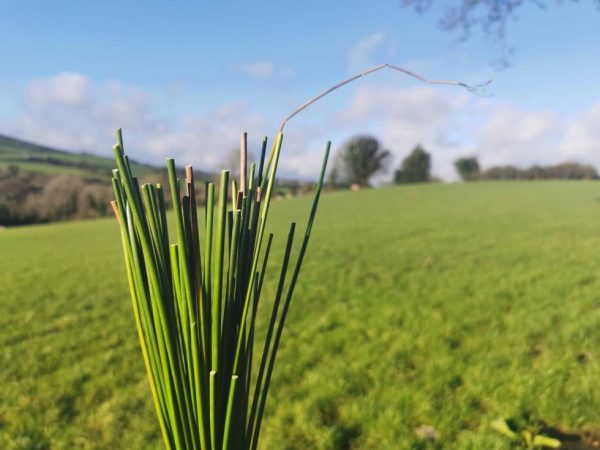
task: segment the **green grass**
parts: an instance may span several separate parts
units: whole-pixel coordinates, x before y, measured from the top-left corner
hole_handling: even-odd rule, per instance
[[[21,170],[27,172],[31,172],[51,175],[60,174],[65,174],[97,179],[105,181],[106,175],[104,174],[95,174],[91,173],[87,170],[74,167],[62,166],[38,162],[20,161],[16,165],[14,161],[0,159],[0,170],[6,169],[11,166],[17,166]]]
[[[528,416],[565,429],[600,428],[600,367],[600,185],[592,182],[509,182],[414,186],[324,195],[280,347],[261,437],[261,449],[509,449],[509,443],[490,429],[489,422],[497,417]],[[102,220],[0,230],[0,393],[0,449],[159,449],[162,445],[133,322],[116,220]],[[280,244],[285,241],[289,220],[305,218],[311,197],[273,203],[270,226]],[[435,445],[421,442],[413,430],[423,424],[433,425],[441,437]],[[269,261],[281,261],[283,245],[275,245]],[[273,298],[275,276],[265,288],[266,298]],[[261,317],[256,331],[264,334],[266,321]]]
[[[0,135],[0,170],[11,165],[19,167],[22,171],[49,174],[57,174],[61,173],[105,180],[110,177],[114,164],[114,159],[88,154],[63,151]],[[154,173],[158,169],[149,165],[132,163],[132,168],[138,176],[142,176]]]

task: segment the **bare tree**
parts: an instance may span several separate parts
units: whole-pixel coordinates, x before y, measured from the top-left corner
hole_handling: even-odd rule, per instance
[[[485,36],[489,38],[499,46],[502,51],[498,63],[507,64],[512,49],[506,44],[507,29],[510,22],[517,19],[516,12],[525,5],[529,4],[536,5],[541,11],[564,2],[560,0],[455,0],[444,2],[433,0],[401,0],[404,6],[413,8],[420,13],[428,13],[437,5],[444,4],[444,11],[439,18],[439,25],[442,30],[449,31],[459,31],[461,40],[468,39],[472,34],[473,30],[479,28]],[[600,9],[600,0],[587,0],[594,2]],[[579,0],[568,0],[576,3]]]

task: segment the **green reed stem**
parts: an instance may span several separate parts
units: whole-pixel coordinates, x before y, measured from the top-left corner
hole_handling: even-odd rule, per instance
[[[277,351],[290,302],[308,242],[323,181],[329,147],[325,159],[303,242],[287,291],[283,294],[291,259],[295,224],[290,229],[262,353],[256,355],[260,363],[257,377],[252,376],[257,319],[273,236],[269,233],[265,249],[263,243],[283,137],[279,132],[267,160],[265,137],[258,165],[246,162],[247,140],[243,135],[241,166],[243,173],[239,187],[234,179],[231,183],[231,210],[228,205],[229,172],[221,172],[218,200],[215,206],[215,186],[207,182],[205,192],[205,234],[202,240],[198,223],[195,183],[192,168],[188,165],[183,187],[172,158],[166,161],[175,228],[174,243],[170,243],[163,186],[147,184],[140,187],[124,152],[122,135],[119,130],[114,151],[118,169],[113,170],[114,209],[119,221],[125,264],[138,337],[163,440],[168,450],[248,450],[256,448]]]

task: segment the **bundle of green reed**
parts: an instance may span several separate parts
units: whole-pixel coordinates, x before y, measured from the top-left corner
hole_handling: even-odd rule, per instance
[[[122,136],[119,129],[114,152],[118,168],[113,171],[113,183],[116,199],[113,206],[120,224],[125,260],[136,324],[153,398],[165,444],[168,449],[257,449],[268,389],[283,328],[310,237],[325,173],[330,144],[326,149],[321,173],[301,246],[294,264],[289,263],[296,224],[291,224],[278,278],[278,283],[257,374],[251,374],[255,343],[255,325],[273,234],[264,239],[266,222],[273,190],[283,135],[279,133],[265,164],[266,137],[263,143],[259,164],[246,165],[246,134],[242,138],[240,182],[231,181],[231,203],[228,208],[229,171],[221,171],[217,203],[213,183],[206,184],[204,238],[200,236],[192,167],[187,166],[184,187],[177,178],[174,160],[168,159],[167,164],[177,241],[170,245],[163,186],[146,184],[140,187],[124,154]],[[292,278],[286,283],[289,271]]]
[[[186,450],[253,450],[257,448],[269,385],[283,328],[310,236],[323,183],[330,148],[328,144],[307,225],[295,264],[289,269],[296,224],[291,224],[281,265],[275,297],[256,375],[252,375],[255,341],[255,325],[273,234],[269,235],[263,248],[265,229],[283,137],[282,131],[287,121],[329,93],[355,80],[384,69],[391,69],[430,84],[459,85],[474,93],[490,84],[471,86],[461,82],[444,80],[428,80],[406,69],[390,64],[381,64],[338,83],[300,106],[284,119],[269,156],[265,159],[267,143],[264,139],[258,167],[253,163],[247,171],[246,134],[242,136],[240,181],[231,181],[231,207],[228,208],[229,173],[222,170],[215,218],[215,186],[209,182],[206,187],[204,240],[200,237],[192,167],[187,166],[184,187],[177,178],[174,160],[168,159],[167,164],[176,230],[176,243],[170,245],[163,186],[146,184],[141,187],[132,173],[119,130],[114,151],[118,168],[113,173],[113,183],[116,199],[112,205],[120,224],[128,278],[138,334],[161,430],[167,449]],[[291,279],[286,283],[287,274],[291,271]]]

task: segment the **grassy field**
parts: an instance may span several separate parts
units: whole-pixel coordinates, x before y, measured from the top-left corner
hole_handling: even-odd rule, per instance
[[[114,165],[113,159],[89,154],[68,152],[0,135],[0,170],[4,169],[9,166],[17,166],[21,171],[48,174],[64,174],[75,175],[93,179],[106,180],[110,175]],[[156,167],[133,162],[132,166],[138,176],[142,176],[156,172]]]
[[[45,174],[49,175],[64,174],[100,180],[106,177],[106,173],[102,174],[91,174],[88,170],[67,166],[59,166],[45,163],[31,162],[23,160],[16,163],[15,160],[4,160],[0,159],[0,170],[5,170],[12,166],[17,166],[21,171]]]
[[[543,422],[564,430],[600,429],[600,184],[592,182],[506,182],[445,185],[437,184],[324,195],[309,252],[284,333],[262,435],[262,449],[429,449],[484,450],[513,448],[489,427],[490,420],[501,417]],[[114,219],[0,230],[0,449],[161,449],[161,443],[137,341],[126,284],[118,230]],[[281,243],[286,235],[288,217],[303,218],[309,208],[309,197],[274,203],[271,227]],[[439,435],[436,442],[424,442],[414,431],[421,425],[432,425]]]

